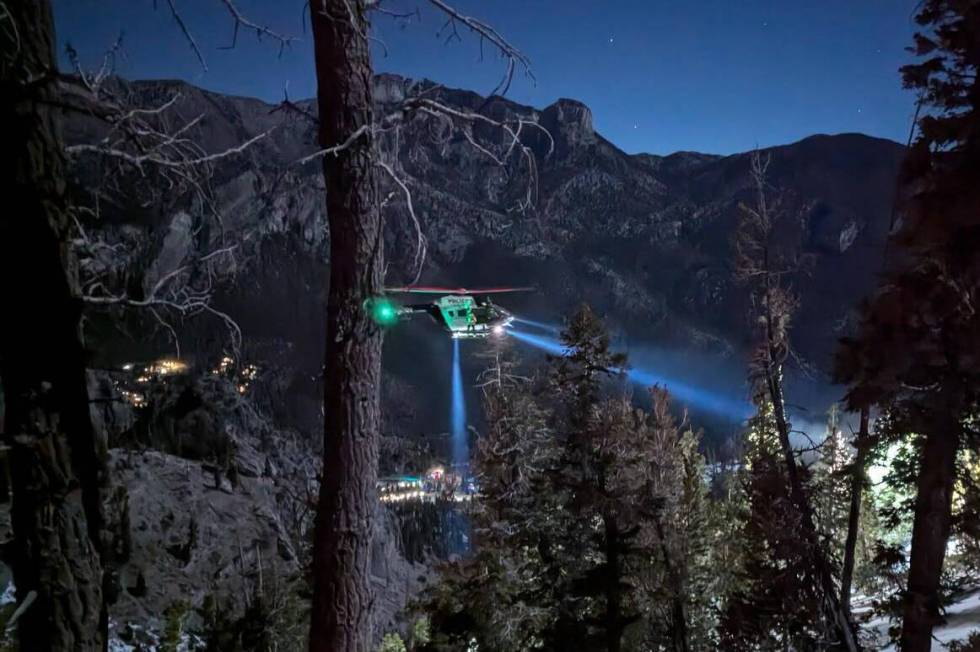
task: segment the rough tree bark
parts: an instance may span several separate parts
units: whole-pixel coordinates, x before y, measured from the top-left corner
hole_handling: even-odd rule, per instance
[[[315,530],[313,569],[314,590],[309,649],[313,652],[364,652],[371,644],[370,610],[372,598],[369,574],[369,558],[375,502],[380,415],[379,398],[381,347],[381,332],[364,309],[364,301],[382,291],[384,255],[378,189],[374,160],[374,142],[369,128],[348,147],[323,158],[330,237],[330,266],[325,373],[324,463]],[[372,124],[372,70],[367,39],[368,24],[363,0],[313,0],[310,5],[318,90],[319,140],[324,149],[347,141],[352,134]]]
[[[925,435],[917,485],[907,591],[905,599],[900,648],[903,652],[930,652],[933,628],[940,620],[938,598],[943,564],[951,526],[952,497],[956,472],[955,465],[960,439],[960,426],[956,417],[959,411],[951,410],[945,415],[939,415],[931,422],[936,428]]]
[[[50,109],[55,92],[54,29],[49,1],[7,0],[0,30],[0,123],[6,131],[0,173],[0,193],[7,205],[0,215],[0,290],[5,305],[0,323],[0,370],[6,402],[5,441],[10,448],[13,495],[11,515],[14,537],[9,553],[19,600],[34,592],[37,600],[17,620],[20,650],[105,650],[107,621],[103,595],[101,487],[105,479],[105,444],[94,430],[90,417],[84,353],[79,328],[81,312],[76,261],[68,244],[70,220],[65,197],[66,175],[59,126]]]
[[[866,404],[860,411],[860,424],[855,443],[856,454],[851,475],[850,500],[847,530],[841,576],[840,603],[849,618],[851,614],[850,601],[856,553],[856,546],[860,524],[860,515],[863,492],[866,482],[865,469],[869,432],[869,426],[870,408]]]

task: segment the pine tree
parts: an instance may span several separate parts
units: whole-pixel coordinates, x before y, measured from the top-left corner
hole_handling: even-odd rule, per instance
[[[482,377],[487,430],[478,441],[473,461],[481,492],[472,509],[475,553],[468,559],[444,567],[441,582],[425,597],[421,608],[429,614],[433,634],[429,649],[456,649],[475,643],[481,648],[514,652],[540,648],[544,630],[556,619],[561,572],[557,533],[569,527],[558,506],[550,475],[558,456],[557,443],[549,425],[549,416],[532,390],[534,381],[515,374],[516,362],[505,354],[498,354]]]
[[[747,503],[745,518],[738,533],[744,556],[740,563],[745,580],[728,599],[722,618],[720,636],[725,649],[820,649],[817,642],[826,639],[829,628],[823,614],[821,587],[812,549],[806,545],[801,517],[792,497],[772,407],[767,392],[760,390],[755,395],[757,414],[749,420],[745,437],[745,451],[740,476]]]
[[[481,490],[473,510],[476,551],[470,559],[445,567],[442,581],[427,597],[422,607],[429,613],[433,634],[429,649],[456,649],[469,646],[495,650],[607,650],[665,648],[677,651],[712,648],[716,608],[708,591],[713,581],[709,498],[698,436],[677,426],[666,391],[654,390],[652,413],[636,408],[617,380],[626,360],[610,351],[604,326],[586,307],[570,319],[565,340],[570,355],[553,360],[551,374],[543,387],[516,374],[514,362],[499,353],[483,377],[488,428],[478,442],[474,462]]]
[[[835,403],[829,411],[825,436],[817,451],[818,457],[811,468],[813,475],[811,484],[814,497],[816,519],[818,528],[833,559],[841,559],[844,553],[843,544],[847,532],[850,492],[848,472],[853,462],[853,456],[849,442],[843,433],[843,425],[840,421],[839,407]]]
[[[699,450],[700,436],[678,425],[672,412],[667,390],[655,387],[652,391],[653,405],[650,415],[643,415],[646,425],[637,444],[645,453],[646,487],[638,502],[644,513],[640,538],[644,549],[653,553],[638,570],[646,609],[646,645],[654,649],[670,649],[676,652],[713,648],[715,620],[709,592],[712,577],[709,532],[708,488],[705,479],[705,461]]]
[[[743,216],[735,237],[735,272],[738,279],[749,285],[753,307],[751,316],[757,332],[756,343],[750,358],[750,378],[765,392],[778,440],[789,491],[789,498],[797,513],[799,543],[813,567],[813,579],[817,583],[820,600],[818,607],[844,649],[854,652],[860,648],[849,615],[839,601],[839,590],[834,578],[835,570],[822,545],[806,483],[806,472],[801,466],[791,440],[791,425],[786,412],[783,366],[791,353],[790,328],[798,303],[797,297],[784,281],[786,275],[804,269],[806,257],[790,252],[783,252],[772,236],[776,221],[784,217],[778,194],[774,202],[770,199],[767,172],[770,159],[755,152],[751,158],[751,176],[755,198],[754,206],[741,205]]]
[[[719,569],[713,564],[715,556],[712,535],[713,521],[707,476],[706,461],[701,451],[701,434],[687,428],[681,436],[679,447],[683,466],[682,489],[679,513],[674,521],[683,533],[686,565],[686,580],[684,590],[688,620],[687,627],[690,650],[707,650],[716,648],[717,613],[713,591]]]
[[[869,429],[870,421],[870,406],[861,405],[859,427],[853,439],[855,454],[848,473],[850,482],[847,527],[841,573],[841,585],[840,602],[849,616],[851,612],[850,602],[854,578],[858,542],[862,539],[867,540],[867,532],[863,530],[862,525],[869,521],[868,510],[864,509],[864,503],[868,502],[866,493],[868,453],[872,445]],[[865,553],[867,547],[863,546]]]
[[[707,517],[708,527],[708,556],[704,565],[710,579],[704,592],[708,599],[714,619],[714,630],[711,634],[715,649],[719,647],[722,634],[722,619],[729,605],[742,599],[748,592],[751,585],[745,566],[748,558],[750,543],[743,538],[744,525],[748,520],[749,509],[748,496],[744,486],[742,469],[737,466],[730,468],[716,468],[711,482],[712,488]]]
[[[919,136],[904,165],[901,180],[905,197],[902,222],[893,238],[899,258],[864,312],[859,335],[842,343],[837,378],[852,385],[848,398],[852,406],[879,404],[909,415],[907,432],[920,432],[915,511],[901,644],[905,652],[926,652],[931,646],[931,630],[939,621],[941,576],[952,523],[952,501],[958,454],[966,436],[965,423],[975,416],[980,395],[980,273],[980,192],[975,173],[980,167],[980,57],[980,1],[927,0],[921,4],[916,20],[924,30],[916,35],[913,51],[921,60],[902,69],[905,86],[918,92],[926,111],[918,123]]]
[[[368,4],[362,0],[324,0],[308,4],[318,91],[318,140],[323,149],[350,143],[346,149],[322,158],[330,236],[329,294],[326,305],[323,474],[318,498],[313,548],[313,598],[310,631],[310,652],[335,652],[367,649],[370,638],[370,610],[373,599],[369,565],[375,507],[380,428],[381,330],[363,308],[365,302],[382,291],[385,265],[374,125],[373,74],[368,42]]]
[[[561,458],[552,480],[562,500],[562,510],[569,516],[569,528],[562,532],[561,550],[565,560],[567,587],[549,643],[559,648],[602,649],[615,652],[621,648],[624,631],[640,617],[630,604],[634,586],[626,580],[626,568],[638,530],[630,503],[638,489],[635,478],[623,471],[627,461],[622,457],[633,453],[629,440],[637,424],[624,401],[602,402],[602,381],[622,373],[626,357],[610,351],[609,336],[602,322],[587,305],[583,305],[568,321],[560,336],[568,354],[554,359],[550,385],[557,400],[555,412],[555,429],[561,440]]]

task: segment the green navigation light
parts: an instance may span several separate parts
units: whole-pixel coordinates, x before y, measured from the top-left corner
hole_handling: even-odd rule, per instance
[[[365,307],[369,312],[373,320],[378,324],[382,326],[389,326],[398,322],[398,308],[392,301],[384,297],[374,297],[365,301]]]

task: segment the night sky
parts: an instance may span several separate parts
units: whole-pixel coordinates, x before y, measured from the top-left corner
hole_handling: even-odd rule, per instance
[[[561,96],[581,100],[591,107],[597,131],[627,152],[667,153],[688,150],[723,154],[795,141],[815,133],[859,132],[905,142],[914,108],[912,95],[902,90],[897,68],[910,59],[904,48],[912,41],[914,0],[455,0],[455,6],[490,23],[531,58],[536,82],[517,77],[507,97],[542,108]],[[180,78],[215,91],[279,101],[287,84],[293,100],[314,95],[313,60],[303,1],[237,0],[238,7],[256,22],[299,39],[280,58],[277,46],[243,33],[235,50],[221,49],[231,42],[232,23],[220,0],[174,0],[205,55],[209,70],[204,71],[171,17],[165,0],[122,0],[54,0],[60,49],[69,41],[92,67],[122,31],[126,57],[116,68],[126,78]],[[437,34],[444,21],[421,0],[387,0],[389,8],[421,12],[410,23],[376,15],[374,33],[387,47],[374,46],[376,70],[432,79],[447,86],[489,93],[499,80],[504,65],[488,47],[482,62],[477,39],[461,31],[463,41],[447,44]]]

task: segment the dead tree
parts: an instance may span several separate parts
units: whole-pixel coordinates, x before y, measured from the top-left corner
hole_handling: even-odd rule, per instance
[[[853,626],[846,611],[840,603],[831,564],[821,544],[810,502],[790,438],[790,425],[786,413],[782,378],[783,366],[790,354],[789,327],[798,300],[782,281],[783,277],[796,270],[796,262],[784,259],[775,252],[771,237],[773,222],[780,209],[770,204],[767,192],[767,170],[770,159],[755,151],[751,157],[751,174],[755,199],[754,206],[741,205],[743,217],[735,238],[736,276],[751,287],[754,310],[753,316],[759,332],[759,340],[750,362],[750,373],[762,383],[771,401],[792,501],[800,516],[802,532],[820,582],[825,617],[835,631],[843,648],[852,651],[860,649]]]
[[[49,1],[6,0],[0,14],[0,84],[3,88],[0,119],[7,134],[0,172],[0,192],[8,206],[0,218],[0,283],[7,308],[0,320],[0,364],[6,407],[4,440],[10,447],[13,493],[11,563],[19,600],[37,596],[17,621],[21,650],[103,650],[107,643],[107,618],[104,600],[102,487],[106,477],[105,443],[91,425],[84,353],[80,336],[81,303],[77,260],[69,244],[70,218],[65,194],[66,170],[59,125],[51,107],[57,100],[54,26]]]

